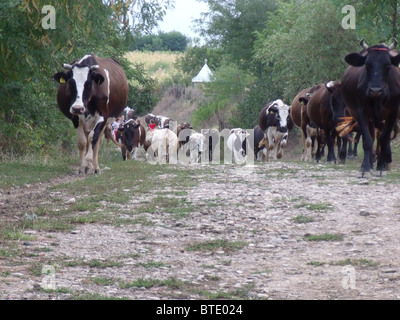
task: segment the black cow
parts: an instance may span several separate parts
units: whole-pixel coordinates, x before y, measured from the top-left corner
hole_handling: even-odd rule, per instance
[[[267,145],[266,147],[267,141],[265,135],[265,133],[261,129],[259,125],[258,125],[254,127],[254,148],[253,148],[255,156],[256,161],[265,161],[267,156]]]
[[[373,148],[375,129],[379,130],[378,142],[381,148],[377,163],[377,170],[381,172],[388,169],[389,165],[392,161],[392,157],[390,143],[390,137],[397,120],[400,100],[400,72],[398,67],[400,62],[400,54],[393,50],[397,44],[397,40],[390,46],[381,44],[368,47],[362,39],[361,44],[364,50],[359,53],[350,53],[345,57],[345,61],[350,65],[343,76],[342,85],[342,95],[345,102],[352,117],[358,124],[363,140],[364,158],[361,167],[362,176],[367,172],[371,171],[373,167]]]

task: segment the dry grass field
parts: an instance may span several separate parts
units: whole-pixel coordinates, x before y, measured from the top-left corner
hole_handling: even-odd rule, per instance
[[[133,51],[126,54],[126,57],[130,62],[143,64],[146,70],[151,77],[161,82],[179,72],[175,67],[174,64],[176,60],[179,56],[183,55],[183,53],[173,52],[149,52]]]

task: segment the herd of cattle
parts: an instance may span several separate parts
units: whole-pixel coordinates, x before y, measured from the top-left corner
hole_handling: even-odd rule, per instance
[[[388,169],[392,159],[391,145],[392,133],[397,131],[398,112],[400,103],[400,54],[395,48],[397,44],[396,40],[389,46],[382,44],[369,47],[362,39],[360,43],[363,50],[359,53],[350,53],[344,59],[349,65],[341,81],[332,81],[315,85],[298,93],[289,107],[279,99],[268,104],[260,111],[257,126],[250,131],[239,128],[232,129],[224,136],[226,145],[236,162],[241,162],[253,149],[256,160],[280,159],[288,140],[289,131],[295,126],[301,128],[303,147],[302,159],[306,161],[313,159],[320,160],[326,144],[328,162],[337,162],[335,148],[337,145],[339,161],[344,162],[349,153],[348,143],[357,142],[361,136],[364,152],[364,157],[361,167],[362,174],[372,170],[376,158],[376,169],[381,172]],[[191,163],[212,159],[215,145],[220,133],[213,129],[196,132],[189,123],[178,123],[168,117],[149,114],[141,122],[133,110],[127,109],[128,86],[125,74],[118,62],[113,59],[104,59],[91,54],[69,64],[64,64],[65,72],[58,72],[53,77],[58,83],[57,100],[59,108],[73,123],[76,129],[80,156],[80,172],[99,172],[98,153],[103,133],[120,146],[124,160],[137,157],[138,148],[143,146],[148,162],[156,157],[171,162],[180,154]],[[118,130],[116,140],[109,132],[110,121],[124,113],[126,118]],[[376,137],[377,147],[372,149]]]

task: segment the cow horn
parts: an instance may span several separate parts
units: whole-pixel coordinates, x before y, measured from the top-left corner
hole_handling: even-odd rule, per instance
[[[68,64],[65,64],[64,62],[63,67],[64,68],[70,70],[73,68],[72,65]]]
[[[360,46],[361,45],[363,49],[367,50],[369,47],[364,41],[364,40],[363,38],[360,42]]]
[[[392,50],[396,48],[397,44],[397,40],[398,39],[394,38],[393,43],[389,46],[389,50]]]
[[[91,71],[95,70],[99,68],[99,65],[92,65],[90,68]]]

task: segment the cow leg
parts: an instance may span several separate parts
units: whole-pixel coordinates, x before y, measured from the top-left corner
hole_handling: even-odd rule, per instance
[[[131,156],[132,160],[136,160],[137,157],[138,147],[133,147],[132,154],[131,152],[132,158]]]
[[[390,163],[392,163],[392,156],[390,142],[390,138],[395,122],[396,120],[397,122],[397,117],[392,116],[386,121],[385,126],[383,130],[380,134],[378,138],[378,140],[380,147],[380,153],[378,157],[377,167],[377,171],[387,171],[389,168]]]
[[[81,125],[77,127],[77,141],[79,152],[79,173],[83,173],[82,169],[86,166],[85,158],[86,150],[87,152],[88,139],[84,131],[83,126],[84,125]]]
[[[310,127],[312,126],[307,125],[306,130],[306,152],[305,161],[311,161],[313,157],[313,151],[316,149],[314,148],[313,147],[313,138],[315,141],[316,132],[317,134],[317,129]]]
[[[328,150],[327,163],[336,163],[335,148],[334,137],[333,135],[330,131],[326,131],[326,135],[327,141]]]
[[[94,173],[100,173],[100,169],[98,159],[98,155],[101,143],[102,137],[103,136],[100,136],[97,142],[93,148],[93,163]]]
[[[361,107],[358,111],[358,122],[360,129],[361,134],[363,138],[363,144],[364,156],[360,171],[361,171],[363,177],[366,172],[370,172],[372,169],[372,165],[373,161],[372,156],[373,141],[373,137],[370,132],[368,123],[364,115],[363,109]]]
[[[100,170],[98,160],[98,155],[101,143],[102,135],[104,131],[106,123],[105,119],[104,121],[99,121],[96,125],[94,129],[91,133],[92,137],[91,142],[91,149],[92,151],[91,156],[87,157],[88,164],[87,169],[88,172],[91,169],[93,169],[95,174],[100,172]]]
[[[338,137],[338,140],[342,142],[339,151],[339,155],[340,163],[344,165],[347,157],[347,146],[348,142],[347,137],[343,138]]]
[[[311,155],[311,150],[309,155],[308,153],[310,147],[311,148],[312,141],[310,140],[312,139],[308,139],[308,133],[307,135],[308,129],[308,125],[304,125],[306,126],[302,126],[302,136],[303,148],[303,152],[301,160],[304,161],[310,161]]]
[[[125,146],[121,146],[121,150],[122,156],[124,161],[126,161],[127,156],[126,153],[127,155],[127,150]]]

